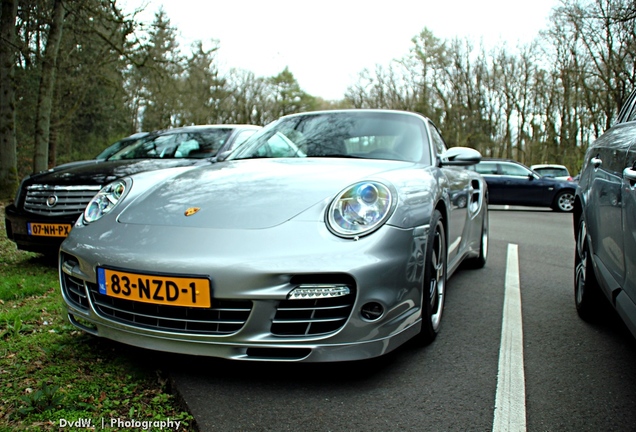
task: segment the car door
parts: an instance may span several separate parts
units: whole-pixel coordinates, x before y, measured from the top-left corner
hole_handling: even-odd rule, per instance
[[[505,204],[516,205],[545,205],[545,194],[554,191],[553,185],[546,184],[541,177],[535,174],[530,170],[520,165],[507,162],[500,162],[501,174],[503,200]]]
[[[630,297],[632,302],[636,303],[636,142],[630,148],[627,154],[626,165],[623,171],[623,176],[622,199],[623,203],[622,212],[622,229],[624,242],[625,274],[623,285],[626,294]]]
[[[625,124],[620,124],[613,127],[600,137],[593,145],[591,151],[587,153],[588,160],[584,163],[591,165],[587,170],[590,177],[583,178],[582,186],[588,191],[586,211],[586,218],[593,252],[603,275],[602,279],[608,282],[607,288],[611,291],[617,288],[622,282],[625,276],[625,265],[623,219],[626,203],[622,201],[629,198],[630,194],[627,190],[623,197],[623,172],[627,166],[627,153],[632,144],[633,128]]]

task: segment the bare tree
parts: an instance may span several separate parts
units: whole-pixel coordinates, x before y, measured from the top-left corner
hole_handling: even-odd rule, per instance
[[[254,73],[250,71],[234,68],[229,71],[225,78],[226,80],[227,96],[222,102],[221,110],[223,114],[224,121],[228,123],[263,125],[272,120],[271,111],[270,107],[272,103],[268,96],[268,85],[265,78],[261,77],[256,77]]]
[[[0,18],[0,126],[0,199],[12,198],[18,186],[17,159],[15,124],[15,85],[14,70],[16,47],[15,27],[18,5],[18,0],[3,0]]]
[[[35,152],[33,162],[33,172],[45,170],[49,167],[49,136],[51,121],[51,112],[53,104],[53,95],[55,83],[56,68],[57,60],[64,22],[64,0],[55,0],[51,20],[47,37],[46,46],[42,66],[36,111],[35,144]]]

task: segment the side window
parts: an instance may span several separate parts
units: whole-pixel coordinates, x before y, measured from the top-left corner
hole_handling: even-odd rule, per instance
[[[281,139],[270,139],[268,143],[270,148],[271,154],[274,157],[283,157],[294,156],[295,152],[290,146],[287,142]],[[276,135],[272,138],[280,138],[279,135]]]
[[[498,173],[497,168],[497,163],[493,162],[481,162],[476,165],[475,166],[475,171],[476,171],[480,174],[494,175]]]
[[[620,111],[617,119],[617,123],[621,123],[636,120],[636,91],[633,91],[629,96]]]
[[[528,176],[531,172],[523,167],[515,164],[501,163],[502,174],[504,175],[524,177]]]
[[[279,132],[270,137],[264,145],[259,146],[256,152],[256,156],[261,157],[304,157],[305,155],[298,147],[281,133]]]
[[[237,136],[235,140],[232,144],[232,147],[227,150],[232,150],[237,147],[243,143],[252,135],[257,131],[255,130],[247,130],[240,132]]]
[[[631,121],[635,121],[636,119],[636,104],[632,104],[631,109],[628,116],[627,117],[626,122]]]
[[[443,154],[447,149],[446,145],[441,135],[435,126],[431,123],[429,123],[429,129],[431,134],[431,138],[437,155]]]

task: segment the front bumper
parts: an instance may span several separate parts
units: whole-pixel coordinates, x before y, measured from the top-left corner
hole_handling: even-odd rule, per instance
[[[69,217],[52,219],[20,211],[14,204],[10,204],[5,209],[5,226],[7,238],[16,243],[18,249],[22,250],[50,255],[56,255],[61,244],[65,239],[65,237],[55,236],[39,236],[30,234],[28,228],[28,223],[33,223],[50,225],[54,224],[72,227],[79,215]]]
[[[244,360],[314,362],[358,360],[380,356],[393,350],[418,333],[421,325],[422,272],[426,230],[406,230],[385,226],[372,235],[358,241],[335,238],[322,223],[288,222],[278,227],[262,230],[202,230],[170,228],[170,237],[159,227],[120,225],[118,230],[91,233],[93,226],[81,227],[62,245],[60,257],[60,283],[71,323],[91,334],[154,350]],[[212,281],[213,309],[206,313],[170,306],[160,307],[115,301],[98,293],[96,267],[111,267],[148,273],[205,275]],[[296,287],[315,283],[351,286],[351,295],[334,303],[318,301],[310,305],[288,300],[289,293]],[[332,326],[314,325],[314,321],[335,321],[329,311],[337,308],[347,311],[338,324]],[[372,305],[379,305],[383,313],[370,318],[362,312]],[[287,325],[286,320],[305,322],[299,325]],[[289,315],[289,310],[301,310],[297,315]]]

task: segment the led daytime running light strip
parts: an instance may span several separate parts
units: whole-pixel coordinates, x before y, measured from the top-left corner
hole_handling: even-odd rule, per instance
[[[345,285],[300,285],[291,291],[288,296],[288,299],[293,300],[313,299],[322,298],[330,298],[344,296],[350,294],[350,288]]]

